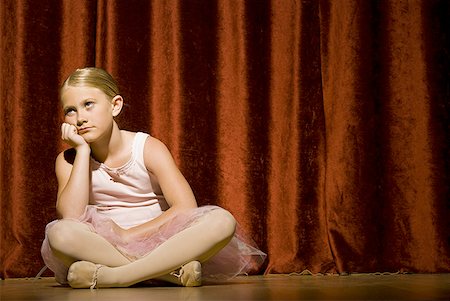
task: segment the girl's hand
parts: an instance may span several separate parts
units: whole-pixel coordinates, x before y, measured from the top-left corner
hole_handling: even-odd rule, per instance
[[[117,224],[113,221],[111,219],[111,227],[113,232],[119,237],[120,241],[121,244],[126,245],[133,242],[140,241],[141,241],[154,234],[155,234],[155,231],[150,231],[150,229],[146,228],[143,229],[139,227],[141,226],[134,227],[127,229],[122,228]]]
[[[112,231],[119,237],[120,241],[121,244],[125,245],[132,241],[134,239],[132,239],[130,231],[121,227],[113,221],[111,219],[110,224],[111,222]]]
[[[121,238],[123,238],[126,234],[126,230],[122,228],[117,224],[115,222],[111,220],[111,226],[114,233]]]
[[[65,142],[71,146],[75,148],[77,148],[81,146],[88,146],[88,144],[83,137],[79,135],[77,130],[75,126],[71,124],[65,123],[63,123],[61,127],[62,139]]]

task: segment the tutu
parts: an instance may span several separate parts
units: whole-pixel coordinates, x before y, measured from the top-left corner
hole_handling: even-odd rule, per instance
[[[98,212],[96,207],[89,205],[84,214],[78,221],[87,224],[93,232],[97,233],[107,240],[125,256],[133,261],[143,257],[150,253],[160,245],[177,233],[188,228],[204,215],[213,210],[221,209],[220,207],[214,206],[204,206],[193,209],[187,212],[176,216],[162,226],[158,232],[148,237],[144,237],[131,243],[123,243],[119,236],[116,235],[112,227],[112,220],[108,217]],[[202,264],[202,277],[204,281],[225,281],[239,275],[244,275],[252,272],[256,272],[261,266],[267,255],[258,249],[252,239],[246,236],[241,229],[239,225],[237,225],[235,234],[229,243],[214,256]],[[58,282],[62,284],[66,283],[68,269],[58,258],[54,256],[49,245],[47,234],[49,230],[59,220],[54,220],[46,226],[45,237],[41,250],[42,257],[47,267],[55,273],[55,277]]]

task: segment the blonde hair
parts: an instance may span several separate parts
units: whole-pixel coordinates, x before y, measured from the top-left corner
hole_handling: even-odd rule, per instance
[[[64,82],[60,90],[60,96],[64,89],[70,86],[75,87],[87,87],[96,88],[100,90],[104,93],[111,99],[120,94],[117,83],[109,73],[104,70],[100,68],[94,67],[85,67],[87,68],[78,69],[73,72]]]

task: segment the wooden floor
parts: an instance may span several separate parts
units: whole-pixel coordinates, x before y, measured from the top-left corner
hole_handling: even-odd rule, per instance
[[[75,289],[59,286],[53,278],[29,279],[8,279],[0,281],[0,301],[18,300],[22,301],[31,300],[91,300],[100,300],[104,301],[123,300],[137,301],[144,300],[256,300],[450,300],[450,274],[439,274],[363,275],[353,274],[349,276],[299,276],[277,275],[240,277],[231,283],[211,285],[206,285],[196,288],[168,287],[141,286],[129,288],[103,289],[90,290],[86,289]]]

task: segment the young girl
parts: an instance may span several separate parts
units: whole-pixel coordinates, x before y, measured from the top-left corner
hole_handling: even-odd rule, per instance
[[[161,280],[183,286],[200,286],[203,280],[220,279],[245,273],[258,267],[267,256],[252,245],[251,240],[243,237],[236,229],[236,221],[228,211],[216,206],[197,207],[196,199],[189,185],[175,164],[170,152],[163,143],[147,134],[120,130],[114,119],[121,112],[123,101],[114,79],[104,70],[97,68],[77,69],[64,83],[60,91],[60,97],[64,112],[64,122],[61,127],[62,139],[72,147],[57,156],[55,169],[58,182],[58,190],[56,207],[59,219],[48,224],[41,252],[46,265],[55,272],[56,280],[62,284],[67,283],[74,288],[113,287],[125,287],[147,280]]]

